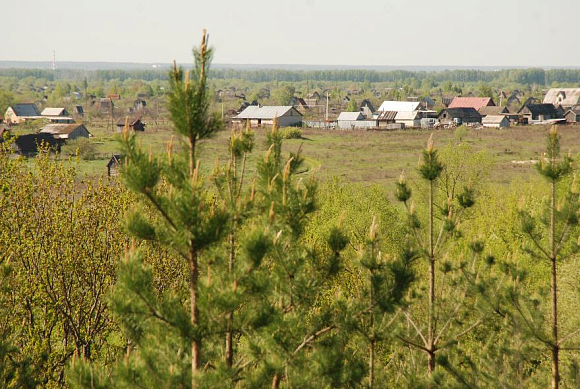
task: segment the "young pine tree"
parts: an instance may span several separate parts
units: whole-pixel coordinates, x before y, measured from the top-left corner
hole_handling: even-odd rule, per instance
[[[521,309],[517,311],[519,318],[527,323],[532,334],[550,349],[551,357],[551,387],[555,389],[559,388],[561,380],[560,367],[560,351],[567,348],[562,343],[570,340],[579,331],[574,331],[563,336],[560,332],[560,316],[558,310],[558,264],[565,260],[578,251],[578,244],[573,239],[573,233],[579,221],[580,198],[574,181],[571,185],[564,179],[573,173],[571,156],[560,156],[560,137],[557,131],[557,127],[553,126],[548,134],[546,152],[537,166],[537,170],[548,182],[548,202],[541,217],[534,217],[531,212],[521,211],[522,229],[531,243],[527,250],[534,258],[547,261],[550,266],[550,316],[549,323],[539,323],[534,318],[541,317],[531,310],[527,312]],[[546,327],[550,328],[548,333],[544,332]]]
[[[459,289],[454,286],[455,280],[450,275],[454,269],[446,257],[452,255],[450,251],[456,238],[460,236],[458,229],[459,222],[465,215],[465,211],[474,205],[473,191],[465,186],[462,192],[450,192],[438,185],[441,176],[445,168],[433,146],[432,135],[423,153],[419,168],[419,175],[426,184],[427,214],[423,221],[417,214],[411,200],[412,191],[402,175],[396,186],[396,198],[404,203],[409,215],[409,224],[410,236],[421,256],[426,260],[428,272],[424,278],[427,282],[427,303],[422,305],[425,312],[406,310],[405,315],[407,321],[414,330],[415,336],[403,335],[399,336],[403,343],[425,353],[427,357],[427,372],[430,377],[436,368],[436,355],[443,349],[449,347],[478,324],[478,319],[466,324],[465,315],[466,289]],[[425,317],[426,324],[418,322],[420,317]],[[441,275],[441,281],[436,278]]]

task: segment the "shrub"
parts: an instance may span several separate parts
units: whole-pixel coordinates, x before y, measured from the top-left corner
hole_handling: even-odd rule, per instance
[[[91,142],[89,138],[78,138],[68,142],[65,149],[69,154],[78,154],[81,159],[85,160],[94,160],[97,155],[97,148],[95,144]]]
[[[302,137],[302,132],[300,129],[296,128],[288,128],[281,131],[283,139],[301,139]]]

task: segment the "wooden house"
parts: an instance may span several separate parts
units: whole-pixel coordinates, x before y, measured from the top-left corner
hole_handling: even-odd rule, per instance
[[[42,117],[36,105],[32,103],[23,103],[19,104],[14,104],[8,107],[4,115],[6,123],[13,124],[19,124],[31,120],[41,119]]]
[[[497,115],[508,114],[510,110],[506,107],[498,106],[485,106],[478,109],[478,111],[482,117],[485,117],[491,115]]]
[[[117,176],[118,174],[118,169],[123,163],[124,158],[123,156],[118,154],[113,154],[107,165],[107,175],[110,176]]]
[[[541,121],[558,119],[563,117],[563,113],[561,108],[557,108],[552,104],[525,104],[517,113],[528,119],[528,122],[537,121]]]
[[[454,122],[460,122],[461,124],[465,124],[482,123],[482,116],[472,107],[468,107],[466,108],[448,108],[441,111],[438,117],[440,123],[447,124]]]
[[[580,88],[550,88],[547,92],[543,100],[543,104],[552,104],[556,107],[561,106],[565,108],[569,108],[575,106],[580,105]]]

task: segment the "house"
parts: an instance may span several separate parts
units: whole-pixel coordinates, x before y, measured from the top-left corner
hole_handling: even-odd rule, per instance
[[[108,98],[100,98],[97,104],[97,109],[98,109],[100,113],[107,113],[112,114],[112,113],[114,109],[114,104],[112,100]]]
[[[237,114],[243,112],[247,107],[252,106],[259,106],[259,104],[257,100],[255,100],[251,102],[252,103],[246,101],[242,102],[242,103],[238,109],[237,112]]]
[[[316,91],[312,93],[307,95],[308,96],[304,99],[307,105],[310,107],[318,105],[321,98],[320,94]]]
[[[361,103],[359,107],[359,111],[367,118],[371,118],[375,110],[370,100],[366,99],[364,99]]]
[[[65,108],[49,108],[47,107],[42,111],[41,115],[44,117],[68,117],[70,116],[68,112]]]
[[[13,124],[19,124],[24,122],[28,120],[34,120],[42,118],[42,117],[36,105],[32,103],[24,103],[20,104],[14,104],[8,107],[4,115],[6,123]]]
[[[567,123],[576,123],[580,122],[580,106],[577,106],[573,107],[567,111],[566,112],[564,116],[566,120]]]
[[[452,102],[454,98],[455,97],[450,97],[442,96],[441,99],[441,105],[442,103],[443,107],[448,108],[449,106]]]
[[[124,156],[117,154],[113,154],[107,165],[107,172],[108,176],[117,176],[118,174],[118,170],[119,166],[122,166],[124,160]]]
[[[422,114],[420,113],[421,103],[417,101],[413,102],[403,101],[384,101],[379,108],[377,112],[396,112],[394,122],[398,124],[401,124],[405,127],[419,127]],[[375,116],[381,116],[380,114]]]
[[[558,119],[563,117],[562,107],[557,108],[552,104],[525,104],[517,113],[528,119],[528,122],[537,121],[541,121]]]
[[[111,95],[107,95],[107,99],[112,100],[119,100],[121,99],[121,95],[119,94],[109,94]]]
[[[496,115],[509,114],[509,110],[507,107],[497,106],[485,106],[478,109],[478,111],[483,118],[489,115]]]
[[[82,106],[80,105],[74,105],[72,109],[72,115],[75,117],[82,118],[84,115],[84,110]]]
[[[451,103],[447,108],[474,108],[476,111],[485,106],[495,106],[493,99],[488,97],[455,97]]]
[[[402,128],[406,128],[421,127],[421,116],[419,111],[398,111],[395,117],[395,123],[401,124],[405,127]]]
[[[519,106],[521,105],[521,101],[518,96],[517,94],[513,93],[512,95],[507,98],[507,105],[510,106],[515,105]]]
[[[58,140],[73,140],[82,137],[88,138],[91,135],[87,129],[83,124],[48,124],[41,128],[39,133],[44,134],[51,134]]]
[[[301,112],[304,112],[309,108],[307,104],[303,98],[294,96],[291,100],[290,105],[294,106],[295,108]]]
[[[140,98],[138,98],[138,99],[134,101],[133,106],[134,110],[141,110],[145,109],[147,105],[146,101]]]
[[[128,119],[128,125],[130,130],[135,131],[145,131],[145,128],[146,124],[141,121],[139,117],[135,117],[131,119]],[[127,118],[121,120],[116,124],[118,133],[119,132],[123,132],[124,129],[126,125]]]
[[[431,97],[427,96],[421,100],[421,105],[423,109],[429,110],[433,109],[436,103],[435,102]]]
[[[357,128],[357,121],[363,121],[366,117],[360,112],[341,112],[337,119],[337,127],[340,129],[352,129]]]
[[[580,88],[550,88],[547,92],[543,100],[543,104],[552,104],[556,107],[561,106],[568,108],[575,106],[580,105]]]
[[[280,127],[295,126],[302,126],[302,113],[292,106],[250,106],[233,118],[233,122],[240,124],[244,124],[249,121],[251,127],[260,127],[273,124],[274,119],[276,118]]]
[[[58,140],[52,134],[42,133],[37,134],[30,134],[18,136],[12,146],[17,154],[25,156],[32,156],[38,153],[39,146],[46,148],[50,151],[60,152],[62,141]]]
[[[510,123],[509,119],[504,115],[487,115],[482,119],[482,123],[484,127],[497,128],[505,128],[509,127]]]
[[[482,121],[482,116],[472,107],[465,108],[448,108],[441,111],[438,117],[440,123],[447,124],[454,122],[458,124],[481,123]]]

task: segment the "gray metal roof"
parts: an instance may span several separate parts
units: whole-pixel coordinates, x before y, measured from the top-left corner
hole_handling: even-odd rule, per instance
[[[294,116],[303,115],[292,106],[249,106],[238,115],[233,118],[236,119],[274,119],[274,117],[281,117],[285,115],[290,111],[293,110],[292,115]]]
[[[364,119],[364,116],[359,112],[341,112],[336,120],[341,121],[355,121]]]
[[[15,104],[11,106],[15,114],[19,117],[34,117],[41,116],[36,105],[32,103],[23,103],[21,104]]]

